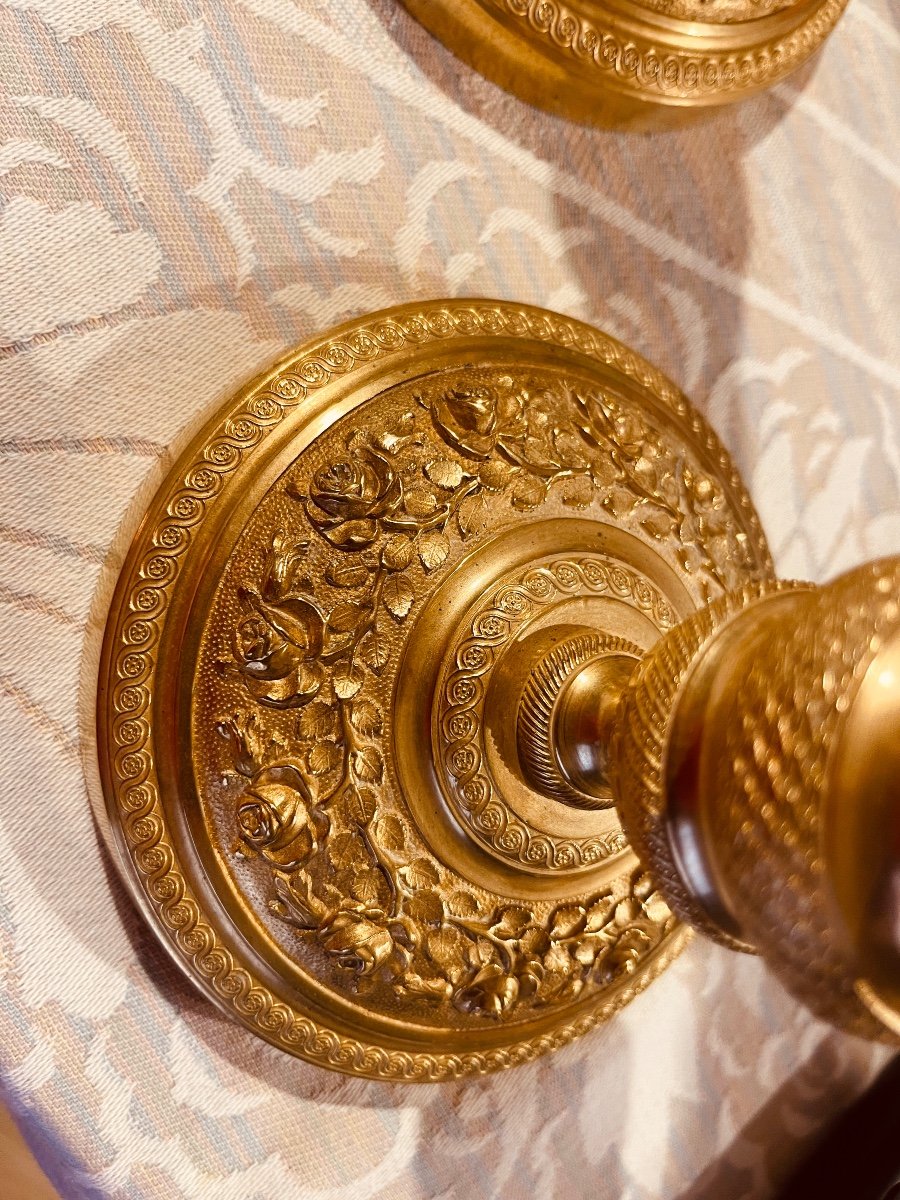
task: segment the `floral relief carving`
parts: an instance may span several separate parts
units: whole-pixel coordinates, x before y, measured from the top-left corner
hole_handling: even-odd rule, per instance
[[[260,856],[273,868],[273,911],[316,945],[346,985],[358,994],[380,986],[483,1018],[505,1019],[518,1009],[573,1000],[586,988],[607,986],[632,972],[643,957],[657,947],[674,920],[646,874],[636,874],[625,897],[605,890],[580,903],[561,906],[542,916],[521,905],[491,907],[474,891],[458,890],[446,897],[440,887],[441,871],[430,859],[417,855],[405,821],[395,814],[380,811],[378,790],[356,786],[326,792],[319,800],[301,768],[282,759],[279,745],[264,746],[253,714],[236,716],[220,726],[219,733],[228,741],[235,770],[247,780],[237,805],[237,822],[245,853]],[[300,755],[310,761],[315,746]]]
[[[524,389],[509,376],[502,376],[491,384],[444,390],[419,400],[431,410],[434,427],[460,454],[491,465],[480,469],[480,485],[504,490],[509,485],[512,507],[525,512],[539,507],[558,484],[564,504],[574,508],[589,507],[600,495],[603,506],[615,521],[634,515],[641,530],[655,541],[678,540],[680,567],[725,591],[735,585],[739,570],[752,561],[746,535],[734,528],[727,515],[727,497],[718,483],[670,449],[670,444],[629,405],[610,393],[584,392],[572,386],[546,389]],[[720,561],[733,564],[722,570]]]
[[[343,452],[303,476],[292,475],[285,491],[297,515],[274,529],[260,572],[236,588],[239,608],[227,657],[216,664],[223,677],[242,684],[248,704],[222,715],[217,726],[242,787],[233,812],[241,852],[265,862],[272,873],[272,908],[353,992],[387,989],[482,1018],[505,1019],[524,1008],[569,1002],[586,989],[607,987],[657,947],[672,919],[644,876],[633,877],[628,895],[603,892],[555,910],[496,905],[474,890],[446,894],[442,869],[422,854],[404,817],[394,811],[380,741],[385,721],[371,685],[388,668],[390,630],[405,622],[421,600],[423,579],[441,570],[465,544],[507,513],[534,511],[553,499],[572,509],[599,509],[653,543],[678,544],[679,565],[705,595],[726,588],[750,560],[745,535],[726,518],[727,499],[719,484],[667,447],[672,444],[617,396],[558,383],[535,387],[509,375],[476,372],[417,394],[418,408],[402,414],[388,431],[354,430],[345,438]],[[312,568],[312,547],[325,547],[324,567]]]
[[[309,498],[305,498],[307,515],[315,529],[333,545],[341,549],[358,550],[370,546],[375,540],[384,522],[387,528],[393,515],[403,503],[403,482],[386,456],[363,444],[358,450],[356,458],[339,461],[317,471],[312,481]]]

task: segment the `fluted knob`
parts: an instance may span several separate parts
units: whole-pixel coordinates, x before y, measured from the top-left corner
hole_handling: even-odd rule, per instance
[[[900,1034],[900,558],[871,563],[822,588],[804,584],[768,584],[727,595],[670,631],[641,662],[624,693],[610,753],[610,778],[623,821],[637,854],[653,872],[671,907],[681,918],[730,947],[761,952],[789,989],[820,1016],[871,1038]]]

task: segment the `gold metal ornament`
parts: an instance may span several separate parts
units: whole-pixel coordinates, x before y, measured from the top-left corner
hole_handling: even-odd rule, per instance
[[[752,96],[796,70],[822,45],[846,7],[847,0],[514,0],[402,0],[408,10],[453,52],[489,79],[529,103],[580,122],[602,126],[649,128],[681,124],[717,107]]]
[[[790,990],[821,1017],[862,1036],[894,1042],[900,1031],[900,940],[897,893],[900,819],[900,557],[867,564],[820,588],[805,584],[755,585],[719,599],[661,639],[632,676],[618,712],[611,751],[617,801],[634,846],[679,916],[724,944],[760,952]]]
[[[509,1067],[567,1042],[613,1014],[673,960],[688,936],[674,914],[737,947],[757,946],[815,1007],[818,981],[830,991],[817,1010],[872,1033],[872,1010],[893,1003],[883,970],[858,975],[872,995],[855,1001],[854,954],[876,954],[866,935],[871,904],[852,856],[871,826],[826,787],[829,746],[853,788],[878,789],[854,750],[852,690],[874,697],[867,664],[897,616],[895,580],[883,574],[833,594],[776,583],[760,524],[726,450],[681,393],[641,357],[597,330],[549,312],[503,302],[455,300],[405,306],[351,322],[304,346],[234,398],[180,455],[134,538],[111,607],[99,673],[98,739],[107,828],[120,868],[149,921],[185,971],[220,1007],[277,1046],[322,1065],[377,1079],[439,1080]],[[855,950],[839,946],[826,895],[833,877],[854,920]],[[843,829],[833,866],[815,856],[833,804]],[[715,886],[679,859],[696,809],[694,840]],[[696,780],[678,753],[703,733],[706,758]],[[895,773],[872,802],[882,820]],[[821,706],[804,725],[807,695]],[[810,919],[805,941],[790,933]]]

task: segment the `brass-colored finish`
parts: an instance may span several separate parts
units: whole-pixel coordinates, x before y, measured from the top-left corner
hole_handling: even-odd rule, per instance
[[[179,457],[135,536],[111,607],[101,666],[98,706],[100,766],[109,831],[120,867],[144,913],[178,962],[214,1002],[277,1046],[326,1066],[380,1079],[436,1080],[512,1066],[576,1037],[613,1013],[670,962],[686,938],[625,840],[605,779],[605,750],[589,746],[610,725],[609,702],[625,670],[679,622],[722,593],[772,579],[759,522],[725,450],[676,388],[634,353],[585,324],[523,306],[487,300],[409,305],[349,323],[303,347],[234,398]],[[605,679],[606,707],[592,717],[589,691]],[[517,700],[527,692],[530,718],[516,721]]]
[[[548,630],[550,644],[534,646],[535,658],[517,704],[517,736],[519,755],[529,782],[539,791],[581,808],[609,808],[614,804],[606,773],[606,755],[622,691],[643,654],[637,646],[620,638],[613,638],[585,627],[568,630],[562,625]],[[537,639],[526,639],[526,645]]]
[[[759,951],[793,993],[822,1017],[864,1036],[893,1040],[900,1031],[900,927],[897,901],[900,855],[900,558],[868,564],[819,589],[808,585],[756,586],[714,603],[667,634],[644,659],[626,690],[611,753],[617,800],[634,848],[656,877],[675,913],[728,944]]]
[[[532,104],[577,121],[606,127],[651,128],[681,124],[724,104],[749,97],[774,84],[802,65],[823,43],[844,10],[846,0],[516,0],[402,0],[408,10],[457,55],[494,82]]]
[[[118,583],[104,645],[98,702],[100,762],[110,834],[133,894],[177,960],[213,1001],[273,1043],[319,1064],[371,1077],[434,1080],[510,1067],[579,1035],[617,1010],[672,960],[687,936],[677,917],[735,949],[761,951],[788,987],[820,1015],[868,1037],[900,1034],[900,558],[860,568],[825,588],[775,581],[758,521],[726,452],[680,392],[638,356],[594,329],[541,310],[491,301],[449,301],[398,308],[348,324],[299,350],[229,403],[178,459],[137,534]]]

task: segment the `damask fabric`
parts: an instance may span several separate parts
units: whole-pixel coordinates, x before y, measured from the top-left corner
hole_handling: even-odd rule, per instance
[[[393,0],[0,0],[0,393],[3,410],[0,537],[2,788],[0,862],[0,1087],[42,1165],[66,1199],[338,1200],[556,1196],[641,1200],[768,1197],[826,1120],[867,1083],[884,1054],[813,1022],[757,962],[696,942],[663,978],[604,1029],[548,1058],[499,1077],[424,1087],[375,1085],[330,1074],[284,1056],[224,1019],[190,988],[138,920],[100,845],[83,780],[82,755],[90,752],[90,688],[120,523],[133,517],[197,418],[292,344],[344,316],[413,298],[475,294],[531,301],[585,318],[621,336],[672,375],[708,414],[744,471],[783,573],[822,579],[867,557],[900,550],[900,89],[900,26],[886,0],[855,0],[815,67],[767,95],[689,131],[640,138],[580,129],[530,109],[477,78],[423,33]]]

